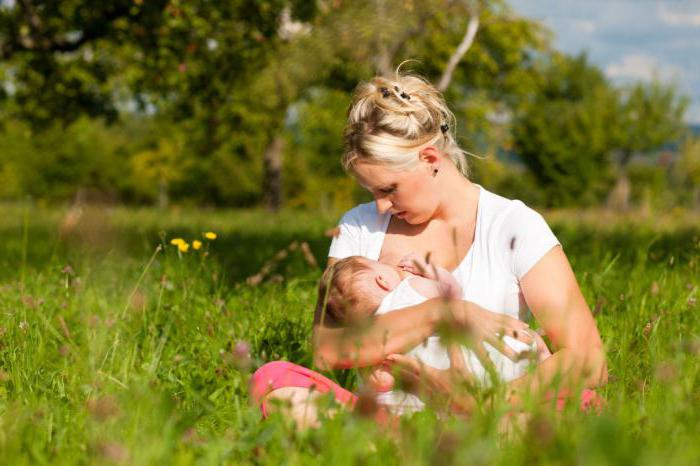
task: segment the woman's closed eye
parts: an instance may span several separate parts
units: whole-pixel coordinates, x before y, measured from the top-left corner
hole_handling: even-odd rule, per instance
[[[386,195],[394,193],[396,190],[397,189],[395,185],[392,185],[392,186],[381,188],[379,190],[380,193]]]

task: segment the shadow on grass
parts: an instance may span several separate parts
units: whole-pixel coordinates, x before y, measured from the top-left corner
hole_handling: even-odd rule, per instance
[[[31,218],[25,235],[21,223],[0,225],[0,242],[3,246],[0,255],[0,279],[6,281],[18,278],[21,270],[36,272],[69,264],[76,268],[87,262],[98,262],[108,257],[124,258],[137,264],[146,262],[158,244],[173,248],[168,241],[178,236],[188,240],[201,239],[201,227],[184,218],[164,232],[155,220],[147,224],[122,220],[118,226],[113,226],[99,216],[70,230],[57,222]],[[234,285],[259,272],[277,253],[286,249],[294,242],[307,242],[319,266],[324,268],[331,239],[323,232],[334,224],[331,220],[314,218],[312,213],[308,213],[293,224],[288,217],[280,217],[278,222],[262,211],[243,221],[234,221],[218,230],[219,237],[212,243],[208,260],[216,262],[227,283]],[[700,251],[700,225],[696,228],[686,228],[662,233],[628,224],[622,224],[615,229],[602,231],[588,225],[567,222],[553,225],[553,229],[573,263],[586,263],[589,270],[596,270],[595,262],[611,255],[618,255],[618,264],[666,263],[670,266],[689,263]],[[287,278],[307,274],[311,268],[299,250],[290,252],[284,259],[276,261],[269,274]]]

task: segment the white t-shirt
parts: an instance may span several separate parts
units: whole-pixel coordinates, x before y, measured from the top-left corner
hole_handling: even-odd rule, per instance
[[[524,301],[520,299],[520,279],[550,250],[559,243],[557,239],[541,215],[518,200],[510,200],[490,192],[480,186],[474,241],[467,254],[452,273],[462,288],[463,298],[493,312],[505,314],[519,319],[526,310]],[[329,257],[340,259],[356,255],[378,260],[391,215],[379,214],[374,202],[359,205],[347,212],[339,222],[339,233],[331,243]]]
[[[384,297],[375,314],[379,315],[422,303],[428,299],[412,288],[411,278],[405,278],[389,293]],[[439,369],[447,369],[451,365],[446,347],[441,342],[438,336],[430,336],[423,342],[406,353],[427,365]],[[512,361],[488,343],[483,343],[486,353],[493,364],[493,375],[503,382],[508,382],[525,374],[530,361],[526,358],[516,362]],[[385,406],[393,413],[399,415],[424,409],[424,403],[415,395],[398,390],[377,393],[377,402]],[[474,377],[476,382],[484,386],[490,386],[492,382],[486,369],[473,351],[466,347],[462,347],[462,353],[466,367]],[[534,342],[529,345],[505,335],[503,342],[517,353],[528,351],[536,353],[538,345]]]
[[[523,318],[527,309],[521,297],[520,280],[541,258],[559,242],[542,216],[518,200],[510,200],[490,192],[479,186],[480,192],[478,204],[474,240],[467,254],[452,273],[463,290],[463,298],[493,312],[505,314],[515,318]],[[379,214],[376,209],[376,204],[372,202],[356,206],[344,215],[339,224],[339,234],[333,239],[328,256],[340,259],[351,256],[363,256],[373,260],[378,260],[391,215]],[[409,397],[401,401],[406,408],[413,410],[422,408],[420,400]],[[429,337],[424,344],[427,351],[434,351],[439,343],[438,337]],[[493,360],[492,351],[500,355],[494,348],[484,345]],[[438,364],[433,366],[440,368],[449,367],[449,361]],[[465,355],[465,362],[473,364],[473,360]],[[514,377],[503,373],[504,381]],[[399,308],[393,305],[385,307]]]

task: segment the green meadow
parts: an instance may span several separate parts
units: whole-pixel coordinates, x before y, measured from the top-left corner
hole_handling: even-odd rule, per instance
[[[451,464],[688,465],[700,463],[700,216],[679,210],[662,214],[613,216],[601,211],[544,213],[568,254],[606,345],[611,381],[600,390],[608,402],[601,414],[583,414],[572,408],[556,416],[544,409],[506,436],[498,431],[504,408],[495,396],[483,394],[483,406],[468,420],[429,410],[403,420],[395,432],[385,432],[360,414],[343,413],[324,421],[321,428],[298,432],[290,420],[278,415],[262,422],[258,410],[248,404],[247,383],[250,372],[265,362],[282,359],[312,367],[310,331],[317,284],[330,240],[324,232],[333,227],[340,214],[287,210],[274,215],[258,210],[159,210],[97,207],[74,210],[9,204],[0,207],[0,465],[154,464],[387,465]],[[351,389],[356,387],[355,371],[338,371],[326,374]],[[179,237],[191,246],[185,253],[170,241]],[[204,232],[215,232],[217,239],[205,239]]]

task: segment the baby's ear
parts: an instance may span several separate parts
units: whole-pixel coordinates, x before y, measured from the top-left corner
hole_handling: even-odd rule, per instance
[[[391,288],[389,284],[384,277],[380,274],[379,274],[375,276],[375,281],[378,286],[386,291],[391,291]]]

